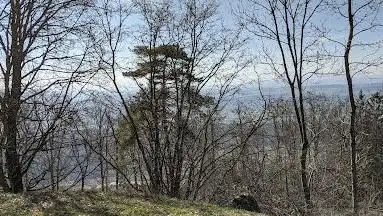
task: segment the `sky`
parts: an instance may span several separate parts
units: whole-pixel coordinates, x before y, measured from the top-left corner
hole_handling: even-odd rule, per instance
[[[261,64],[257,64],[255,67],[251,67],[244,71],[236,80],[235,84],[257,84],[258,75],[261,75],[261,80],[264,87],[282,86],[283,82],[274,75],[268,68]],[[315,22],[325,25],[329,33],[329,38],[340,41],[345,41],[347,30],[347,20],[331,12],[324,13],[314,18]],[[324,70],[323,73],[336,71],[338,74],[317,75],[310,78],[308,85],[341,84],[346,84],[344,74],[340,71],[343,67],[343,59],[339,58],[337,62]],[[247,0],[239,0],[235,1],[229,0],[217,0],[219,7],[219,12],[218,16],[223,25],[227,27],[234,28],[238,28],[238,19],[233,13],[233,8],[238,9],[239,3]],[[254,58],[256,62],[261,62],[262,43],[268,49],[273,51],[273,56],[277,59],[281,57],[274,42],[266,41],[261,42],[258,38],[248,33],[243,34],[250,37],[246,46],[247,52]],[[354,79],[354,83],[383,83],[383,71],[381,65],[370,70],[355,74]],[[352,58],[358,60],[366,60],[365,56],[370,55],[371,59],[377,56],[383,56],[382,50],[365,49],[361,47],[355,47],[352,51]],[[124,60],[134,67],[136,58],[129,51],[135,46],[131,44],[140,44],[138,37],[132,40],[132,43],[124,43],[124,51],[122,55]],[[378,31],[370,32],[368,31],[354,38],[356,42],[375,41],[381,40],[381,35],[383,35],[383,28]],[[127,91],[134,92],[138,89],[135,82],[119,74],[118,81],[121,87]],[[141,19],[136,16],[132,16],[129,21],[130,26],[137,26]],[[337,45],[324,37],[322,42],[331,48]],[[383,20],[379,12],[379,16],[374,19],[378,20]],[[338,48],[338,54],[342,54],[342,49]],[[357,4],[363,3],[365,1],[359,0]],[[252,9],[251,7],[246,9]]]
[[[322,39],[323,46],[332,51],[337,49],[336,54],[342,56],[344,49],[336,43],[330,40],[343,42],[344,44],[347,38],[348,28],[347,19],[338,14],[334,11],[328,11],[322,10],[317,15],[313,17],[313,22],[318,26],[325,27],[327,33]],[[383,57],[382,41],[383,27],[376,28],[372,31],[366,31],[357,35],[354,39],[355,46],[352,48],[351,57],[356,62],[367,62],[378,61],[383,64],[383,59],[376,60]],[[331,73],[331,75],[323,75],[313,76],[310,80],[309,85],[332,83],[345,83],[344,79],[343,68],[343,57],[337,59],[337,62],[330,64],[331,66],[321,71],[324,74]],[[354,71],[358,71],[354,75],[354,81],[360,83],[379,82],[383,82],[383,70],[381,65],[375,67],[371,67],[360,72],[358,70],[365,66],[359,66],[355,63]],[[232,12],[232,8],[236,8],[241,7],[242,2],[246,2],[246,0],[240,1],[220,0],[221,6],[220,13],[222,13],[224,22],[234,27],[237,24],[238,20]],[[355,32],[362,30],[374,22],[383,21],[383,12],[379,11],[375,16],[368,8],[365,10],[360,10],[357,15],[361,17],[367,15],[366,20],[357,26]],[[249,34],[251,38],[248,45],[250,49],[248,50],[253,50],[252,54],[256,57],[262,53],[261,42],[258,38]],[[259,74],[263,74],[263,79],[267,80],[271,82],[275,81],[275,76],[271,75],[268,69],[260,65],[255,68]],[[274,59],[281,58],[275,42],[263,41],[266,48],[273,51]],[[363,0],[356,0],[354,3],[354,10],[366,2]],[[381,46],[360,46],[358,45],[369,43],[376,43],[377,41]],[[249,9],[254,10],[252,6],[247,3],[244,3]],[[244,80],[251,79],[250,75],[245,75]],[[344,7],[340,9],[345,12],[346,8]]]

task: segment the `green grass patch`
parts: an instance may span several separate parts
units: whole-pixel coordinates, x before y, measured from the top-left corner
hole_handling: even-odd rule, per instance
[[[241,216],[258,216],[262,215],[230,208],[224,207],[202,202],[185,201],[161,197],[157,198],[134,197],[122,194],[112,193],[90,192],[70,192],[66,193],[32,193],[20,195],[8,194],[0,194],[0,215],[35,216],[52,215],[56,216],[79,215],[83,216],[87,215],[91,216],[95,215],[106,216],[230,216],[234,215]]]

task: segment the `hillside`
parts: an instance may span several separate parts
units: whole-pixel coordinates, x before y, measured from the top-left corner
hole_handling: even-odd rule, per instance
[[[61,215],[99,215],[107,216],[118,215],[141,216],[203,216],[229,216],[233,215],[244,216],[250,216],[263,215],[240,210],[222,207],[210,204],[198,202],[183,201],[172,199],[162,198],[152,199],[140,197],[130,197],[125,195],[117,194],[89,192],[71,192],[69,193],[62,193],[26,194],[22,195],[4,194],[0,194],[0,215],[23,215],[27,216],[50,215],[60,216]]]

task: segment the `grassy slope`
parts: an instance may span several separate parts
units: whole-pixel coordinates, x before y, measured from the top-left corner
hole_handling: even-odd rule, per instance
[[[256,214],[249,212],[228,208],[220,207],[210,204],[198,202],[183,201],[172,199],[159,198],[157,199],[148,199],[136,197],[130,197],[122,195],[91,192],[70,192],[72,193],[44,194],[32,194],[24,195],[0,194],[0,215],[58,215],[97,215],[110,216],[114,215],[149,216],[214,216],[229,216],[233,215],[242,216],[260,216],[260,214]]]

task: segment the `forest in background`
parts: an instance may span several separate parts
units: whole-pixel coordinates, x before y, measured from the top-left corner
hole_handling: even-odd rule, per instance
[[[353,91],[357,74],[381,75],[382,57],[380,36],[382,32],[382,0],[243,0],[236,2],[205,0],[13,0],[0,2],[0,78],[0,186],[4,192],[19,193],[25,191],[114,190],[192,200],[200,200],[226,205],[238,194],[249,194],[255,197],[263,212],[272,215],[326,215],[330,214],[377,215],[383,211],[383,92],[367,93]],[[324,74],[344,78],[346,97],[336,98],[315,92],[307,91],[310,81]],[[271,78],[284,82],[283,98],[263,92],[262,81]],[[238,103],[238,95],[243,83],[253,86],[254,100],[250,103]]]

